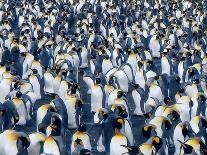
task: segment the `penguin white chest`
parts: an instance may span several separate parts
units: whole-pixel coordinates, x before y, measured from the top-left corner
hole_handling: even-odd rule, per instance
[[[110,148],[110,155],[123,155],[121,154],[125,153],[129,151],[125,148],[120,145],[126,145],[127,147],[127,139],[126,137],[122,135],[123,136],[116,135],[111,139]]]
[[[103,93],[101,87],[98,85],[94,85],[91,90],[91,110],[95,112],[96,111],[100,108],[102,107],[103,99]]]

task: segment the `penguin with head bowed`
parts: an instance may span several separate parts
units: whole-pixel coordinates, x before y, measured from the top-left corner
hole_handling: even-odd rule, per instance
[[[47,113],[47,114],[42,121],[43,122],[39,124],[38,129],[41,132],[45,133],[47,137],[48,136],[52,136],[55,141],[56,141],[57,145],[57,147],[58,147],[61,154],[63,153],[64,154],[66,150],[65,142],[64,141],[63,136],[67,136],[62,134],[64,134],[63,128],[64,129],[61,116],[58,114],[53,112],[51,113]],[[47,147],[46,149],[48,149]],[[46,144],[46,141],[45,142]]]
[[[206,154],[206,146],[203,141],[199,138],[195,137],[196,138],[190,138],[188,139],[184,142],[178,141],[180,142],[182,147],[181,146],[181,150],[180,153],[183,154],[183,153],[186,154],[190,154],[194,155],[195,153],[195,155],[199,154],[197,155],[202,154]]]
[[[49,135],[44,142],[43,147],[43,153],[46,154],[61,155],[61,154],[58,142],[52,137],[54,136]]]
[[[45,104],[41,106],[37,109],[36,121],[37,119],[37,130],[38,132],[38,127],[42,122],[45,117],[48,113],[56,112],[57,111],[55,107],[53,105],[49,104]]]
[[[128,92],[129,88],[129,79],[127,75],[124,71],[124,70],[120,68],[121,69],[119,69],[112,74],[111,77],[113,77],[115,81],[115,84],[117,85],[117,89],[118,88],[125,92]]]
[[[150,122],[148,123],[156,126],[156,131],[158,136],[161,137],[166,137],[170,136],[168,135],[170,130],[172,127],[172,123],[167,117],[161,116],[157,116],[153,118],[149,121]]]
[[[144,143],[137,147],[138,146],[130,146],[122,145],[122,147],[127,148],[128,151],[122,154],[122,155],[127,154],[132,155],[145,154],[143,155],[159,154],[165,153],[163,149],[165,149],[164,146],[165,148],[163,141],[160,137],[156,136],[153,136],[148,142]]]
[[[3,155],[4,154],[9,154],[13,155],[18,154],[23,154],[27,155],[28,153],[27,148],[28,148],[30,144],[30,140],[28,135],[22,132],[18,132],[13,130],[5,130],[4,132],[0,134],[0,139],[5,142],[3,143],[1,143],[0,147]]]
[[[43,148],[43,145],[47,137],[43,134],[39,132],[35,132],[30,134],[29,133],[30,145],[28,148],[28,154],[34,155],[38,155],[42,153],[41,149]]]
[[[83,143],[84,149],[92,150],[91,149],[91,144],[89,135],[86,133],[86,125],[83,123],[81,123],[78,128],[76,132],[74,133],[72,137],[71,152],[73,152],[75,150],[74,145],[74,144],[76,140],[77,139],[81,139]]]
[[[48,94],[51,96],[51,100],[50,105],[51,105],[55,108],[57,113],[61,116],[63,125],[64,127],[68,127],[68,116],[65,103],[63,101],[58,95],[54,93],[55,94],[50,93],[52,94]]]
[[[207,139],[206,138],[207,120],[205,117],[201,116],[196,116],[194,117],[193,117],[189,123],[190,123],[190,126],[193,132],[196,136],[201,138],[203,141],[204,142],[206,142]]]
[[[174,130],[173,137],[173,141],[175,148],[175,153],[177,153],[178,154],[180,150],[181,145],[178,141],[178,140],[183,141],[184,141],[193,136],[193,135],[188,122],[183,122],[185,123],[179,122],[181,123],[177,124]]]

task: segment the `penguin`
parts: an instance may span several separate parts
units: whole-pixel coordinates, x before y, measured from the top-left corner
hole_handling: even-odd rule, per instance
[[[53,105],[49,104],[45,104],[41,106],[37,109],[36,121],[37,119],[37,130],[38,132],[38,127],[41,122],[42,124],[42,122],[44,118],[48,112],[56,112],[57,111]]]
[[[61,153],[60,154],[60,149],[57,142],[53,137],[53,135],[52,137],[51,135],[47,137],[44,142],[43,147],[43,153],[48,154],[60,155]]]
[[[117,80],[116,84],[118,88],[125,92],[128,92],[129,86],[129,79],[126,74],[122,69],[116,71],[110,76],[113,77],[115,80],[116,82]]]
[[[26,105],[22,99],[21,100],[22,94],[21,92],[17,92],[16,94],[16,98],[15,96],[12,100],[15,106],[19,116],[19,122],[18,120],[17,125],[24,125],[22,126],[26,125],[26,123],[28,119],[28,113]]]
[[[172,122],[166,117],[162,116],[157,116],[153,118],[148,122],[151,124],[156,126],[156,128],[157,136],[161,137],[165,135],[167,133],[164,133],[170,130],[172,126]]]
[[[127,152],[127,149],[123,147],[122,146],[122,145],[127,146],[127,139],[125,135],[121,132],[121,127],[122,129],[123,123],[124,123],[122,119],[118,119],[116,120],[115,120],[113,124],[115,132],[115,133],[111,140],[110,145],[110,155],[116,154],[120,154],[120,155]]]
[[[105,145],[104,147],[105,141],[103,139],[104,135],[103,131],[104,131],[102,128],[105,128],[105,123],[109,115],[109,110],[104,108],[100,108],[94,115],[94,122],[97,126],[101,128],[101,133],[100,134],[97,139],[97,150],[100,152],[104,152],[105,150]]]
[[[6,95],[9,94],[11,88],[12,82],[13,84],[13,79],[11,78],[6,78],[2,79],[2,80],[0,84],[0,88],[3,90],[0,96],[0,101],[2,104],[5,100]]]
[[[67,111],[68,118],[67,122],[68,120],[68,126],[69,128],[73,128],[74,129],[78,127],[80,121],[80,117],[77,111],[78,111],[78,107],[79,108],[81,109],[83,106],[83,101],[75,94],[74,93],[76,92],[72,92],[69,94],[67,94],[65,102],[65,106]]]
[[[173,137],[173,141],[175,148],[175,154],[179,154],[180,153],[180,149],[181,145],[179,141],[183,141],[183,142],[187,140],[189,138],[190,138],[191,135],[189,125],[185,123],[182,123],[182,122],[178,124],[177,125],[174,130]]]
[[[109,56],[107,55],[105,56],[104,57],[104,58],[102,62],[102,71],[103,75],[106,75],[107,72],[113,68],[113,65],[111,61]]]
[[[41,148],[43,147],[43,143],[44,143],[47,137],[43,134],[38,132],[33,133],[29,134],[29,138],[31,142],[30,141],[30,146],[28,148],[28,154],[34,155],[38,155],[41,154]]]
[[[42,96],[41,91],[41,83],[40,78],[38,73],[37,75],[37,71],[35,68],[33,71],[33,74],[29,76],[29,81],[31,84],[33,89],[31,90],[33,91],[27,92],[28,97],[29,95],[33,104],[38,100],[41,99]]]
[[[150,51],[151,50],[153,58],[154,57],[160,57],[160,46],[159,39],[158,35],[153,35],[151,39],[150,38],[149,47]]]
[[[28,148],[30,144],[30,140],[27,134],[26,134],[22,132],[17,132],[13,130],[5,130],[4,132],[0,134],[0,139],[3,139],[1,140],[5,142],[3,143],[1,143],[0,148],[2,152],[2,154],[9,154],[13,155],[18,154],[28,154],[27,148]]]
[[[54,92],[53,89],[54,91],[53,87],[53,83],[50,82],[55,80],[54,79],[53,74],[49,72],[45,72],[43,75],[44,81],[44,92],[47,93],[54,93]]]
[[[77,131],[73,134],[72,139],[71,148],[71,152],[73,152],[75,148],[74,147],[75,140],[77,139],[77,138],[82,140],[84,148],[90,150],[91,150],[91,146],[90,139],[89,135],[86,133],[86,125],[82,123],[79,125],[79,126]]]
[[[193,117],[189,123],[190,123],[190,126],[193,132],[199,137],[202,137],[200,138],[204,141],[202,142],[206,142],[206,138],[205,134],[206,136],[207,121],[205,117],[201,116],[197,116]]]
[[[182,155],[185,151],[190,152],[185,154],[188,154],[192,153],[197,154],[201,154],[202,151],[205,155],[206,151],[206,147],[202,140],[200,138],[194,137],[196,138],[190,138],[183,143],[182,141],[181,143],[182,147],[180,152]],[[187,148],[187,149],[185,148],[186,146]]]
[[[103,107],[103,102],[104,104],[103,99],[103,94],[104,96],[102,88],[100,84],[101,84],[101,80],[100,78],[96,78],[95,80],[95,84],[91,87],[91,112],[95,112],[101,107]]]
[[[143,115],[144,113],[144,102],[143,104],[144,100],[144,90],[139,87],[139,85],[135,85],[133,90],[132,91],[132,97],[135,104],[135,108],[134,113],[135,114],[139,116],[139,115]]]

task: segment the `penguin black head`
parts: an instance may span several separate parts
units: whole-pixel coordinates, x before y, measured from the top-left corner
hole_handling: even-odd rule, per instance
[[[149,125],[147,125],[142,128],[142,132],[144,137],[149,138],[151,137],[152,130],[154,130],[155,133],[155,126]]]
[[[200,119],[199,126],[202,128],[207,128],[207,120],[205,118],[201,117]]]
[[[203,95],[199,95],[199,98],[198,99],[200,102],[205,104],[206,100],[206,97]]]
[[[121,98],[126,96],[126,94],[124,92],[120,91],[118,91],[117,94],[117,98]]]
[[[110,59],[109,55],[105,55],[104,58],[104,59],[109,60]]]
[[[38,74],[38,73],[37,69],[32,69],[32,71],[34,75]]]
[[[124,124],[125,120],[123,119],[125,118],[119,117],[115,119],[113,123],[114,130],[115,129],[119,129],[120,130]]]
[[[101,84],[101,79],[100,78],[96,78],[95,81],[96,84]]]
[[[189,136],[189,134],[188,125],[184,123],[183,125],[182,123],[182,133],[184,137]]]
[[[128,114],[126,110],[125,106],[116,106],[115,112],[116,114],[116,110],[118,110],[117,113],[118,111],[118,116],[123,118],[127,118],[128,116]]]
[[[18,98],[21,98],[22,96],[22,94],[19,90],[16,94],[17,99]]]
[[[79,100],[76,101],[76,105],[78,108],[82,108],[83,106],[83,101],[79,99]]]
[[[157,136],[155,136],[152,141],[152,145],[155,147],[156,151],[155,155],[157,152],[158,152],[161,147],[162,147],[163,143],[161,138]]]
[[[87,149],[82,149],[79,154],[80,155],[92,155],[91,151]]]
[[[180,117],[179,113],[177,111],[173,110],[171,114],[172,114],[172,121],[175,121],[179,119]]]
[[[175,79],[177,82],[181,82],[179,81],[181,80],[179,76],[176,76]]]
[[[166,97],[164,98],[164,102],[167,106],[169,104],[171,100],[170,97]]]
[[[151,118],[152,114],[152,112],[148,112],[142,115],[147,119]]]
[[[192,146],[184,143],[179,140],[178,140],[181,144],[182,149],[183,147],[184,153],[185,154],[190,154],[194,152],[194,150]]]
[[[86,127],[85,123],[81,123],[78,128],[78,131],[82,132],[86,132]]]
[[[52,133],[50,134],[55,135],[60,135],[61,127],[62,123],[59,117],[55,115],[51,117],[51,123],[50,127],[52,128]]]
[[[167,119],[164,121],[164,125],[166,130],[170,130],[172,126],[172,123],[168,120]]]

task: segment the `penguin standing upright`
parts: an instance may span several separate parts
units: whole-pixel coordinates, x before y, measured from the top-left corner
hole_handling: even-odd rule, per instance
[[[92,86],[91,91],[91,110],[92,112],[96,112],[100,107],[103,107],[103,94],[104,96],[102,88],[100,85],[101,84],[101,80],[100,78],[96,78],[95,80],[95,84]]]
[[[74,143],[77,138],[82,140],[83,144],[85,149],[91,150],[91,146],[90,139],[89,135],[86,133],[86,128],[85,124],[80,124],[77,131],[73,134],[71,146],[71,152],[75,151],[74,150]]]
[[[112,138],[110,144],[110,155],[116,154],[120,154],[120,155],[124,153],[128,152],[126,148],[122,147],[122,145],[128,146],[127,145],[127,139],[125,135],[120,131],[122,127],[123,123],[123,120],[119,119],[117,119],[116,121],[115,119],[114,126],[115,134]]]

